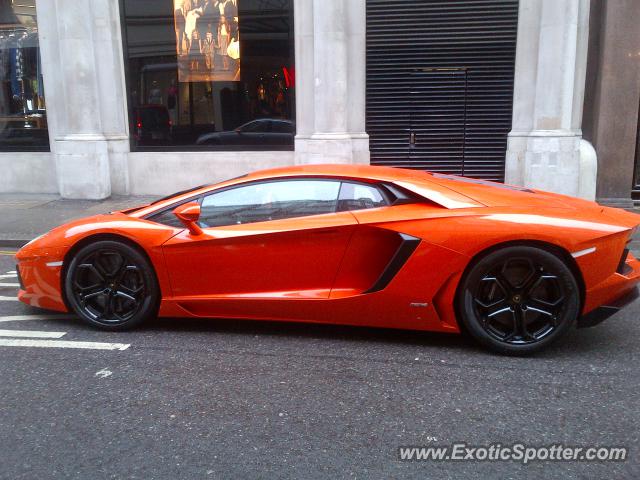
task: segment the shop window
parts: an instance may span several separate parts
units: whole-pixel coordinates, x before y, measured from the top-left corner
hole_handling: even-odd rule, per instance
[[[132,150],[292,150],[295,131],[294,102],[293,14],[291,0],[121,0],[123,19]]]
[[[41,61],[40,56],[35,0],[24,0],[18,1],[0,0],[0,151],[49,151],[49,142]]]

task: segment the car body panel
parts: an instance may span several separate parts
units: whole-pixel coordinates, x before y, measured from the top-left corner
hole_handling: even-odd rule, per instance
[[[318,215],[301,218],[269,221],[203,229],[203,235],[194,236],[185,231],[168,240],[162,247],[170,275],[174,297],[207,297],[250,296],[263,298],[272,297],[297,297],[328,298],[337,271],[357,222],[350,212]]]
[[[532,244],[554,249],[573,269],[583,289],[582,314],[588,313],[634,288],[640,280],[640,262],[630,255],[620,265],[627,242],[640,221],[640,215],[561,195],[438,174],[380,167],[337,165],[311,165],[261,171],[214,185],[202,187],[135,209],[78,220],[57,228],[23,248],[16,256],[24,285],[18,297],[26,303],[66,312],[61,285],[66,263],[83,241],[116,236],[140,247],[152,263],[160,286],[162,299],[159,312],[161,316],[217,317],[317,322],[453,332],[460,331],[453,306],[458,285],[468,266],[484,252],[507,245]],[[154,222],[148,217],[217,190],[265,180],[293,178],[314,178],[394,185],[416,197],[410,202],[374,208],[205,229],[202,235],[191,235],[188,230]],[[408,239],[416,239],[406,259],[399,254]]]

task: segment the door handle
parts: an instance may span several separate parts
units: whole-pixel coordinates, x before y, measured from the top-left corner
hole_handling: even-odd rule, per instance
[[[415,145],[416,143],[416,135],[414,131],[410,132],[410,143],[411,145]]]

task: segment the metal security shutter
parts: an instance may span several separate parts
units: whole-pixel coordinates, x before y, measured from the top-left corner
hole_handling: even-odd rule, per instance
[[[503,181],[507,134],[511,128],[513,85],[518,9],[518,0],[367,0],[367,131],[370,136],[371,163],[453,173]]]

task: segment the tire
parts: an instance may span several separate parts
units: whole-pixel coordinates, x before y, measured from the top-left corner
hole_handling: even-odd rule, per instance
[[[66,271],[65,292],[68,305],[73,309],[82,320],[92,326],[107,330],[124,330],[129,329],[156,315],[159,304],[160,293],[154,269],[147,258],[135,248],[119,241],[97,241],[82,248],[74,255]]]
[[[464,327],[481,344],[498,353],[513,355],[522,355],[537,352],[558,340],[567,333],[576,322],[580,309],[580,293],[575,277],[567,265],[555,255],[539,248],[524,246],[514,246],[501,249],[488,254],[472,264],[462,279],[456,300],[457,311]]]

